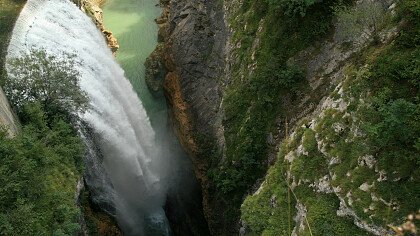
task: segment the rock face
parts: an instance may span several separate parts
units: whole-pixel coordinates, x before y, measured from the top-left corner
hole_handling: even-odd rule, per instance
[[[333,226],[342,225],[345,232],[339,233],[328,227],[328,233],[334,235],[392,235],[389,225],[396,224],[406,211],[418,210],[410,202],[409,197],[387,198],[387,191],[398,192],[398,188],[389,187],[408,184],[408,191],[415,191],[417,179],[414,174],[408,174],[405,180],[395,176],[393,180],[389,180],[389,172],[398,175],[402,173],[396,165],[390,168],[380,164],[381,156],[369,149],[355,151],[357,146],[369,147],[368,136],[363,128],[362,107],[367,105],[372,94],[367,85],[360,86],[364,78],[369,78],[372,61],[367,60],[357,66],[350,58],[359,57],[366,51],[376,54],[385,53],[379,49],[393,44],[402,24],[383,29],[380,33],[381,45],[375,48],[368,39],[355,34],[351,47],[346,48],[338,41],[336,36],[321,41],[307,48],[287,61],[305,68],[309,91],[299,103],[288,121],[292,132],[288,132],[286,127],[286,134],[276,162],[269,170],[264,182],[256,192],[245,199],[241,209],[243,224],[245,229],[255,234],[286,235],[287,230],[293,235],[325,235],[323,225],[315,225],[312,221]],[[296,225],[288,230],[288,222],[280,223],[282,219],[287,218]],[[337,24],[335,28],[336,33],[341,30]],[[380,187],[389,189],[383,192],[379,191]],[[386,6],[391,10],[391,1]],[[401,215],[394,218],[389,215]],[[391,218],[398,219],[391,223]],[[315,162],[321,163],[316,166]]]
[[[189,154],[194,165],[194,171],[202,187],[204,212],[212,234],[217,234],[223,217],[217,215],[215,210],[223,206],[213,199],[211,192],[213,187],[206,174],[209,160],[204,158],[203,151],[204,140],[215,140],[223,147],[223,138],[217,137],[221,126],[223,110],[221,110],[222,94],[220,83],[225,67],[225,48],[227,31],[225,25],[222,5],[215,1],[200,0],[196,1],[186,0],[174,0],[172,1],[160,1],[165,8],[162,18],[156,20],[160,27],[158,40],[163,41],[163,48],[161,52],[160,59],[165,66],[167,72],[163,82],[164,92],[167,99],[175,131],[183,147]],[[154,84],[149,82],[149,86],[154,90]],[[154,69],[149,67],[149,71]]]
[[[224,18],[235,18],[234,13],[247,2],[239,0],[224,1],[224,6],[220,1],[190,0],[161,1],[165,8],[164,15],[156,21],[160,25],[159,36],[161,44],[151,57],[148,66],[150,70],[149,87],[153,90],[161,90],[157,71],[160,64],[164,64],[167,72],[162,86],[170,108],[175,131],[182,145],[191,157],[196,175],[202,186],[204,212],[212,235],[222,235],[245,234],[250,222],[241,221],[242,227],[226,221],[226,217],[223,213],[229,199],[221,198],[208,174],[210,166],[221,167],[219,160],[209,158],[208,153],[216,151],[222,161],[225,156],[225,146],[223,122],[224,117],[223,102],[225,91],[229,92],[233,84],[229,74],[235,71],[235,66],[241,68],[240,81],[245,81],[257,68],[257,53],[261,48],[263,33],[267,26],[266,19],[257,18],[254,23],[256,29],[251,36],[250,49],[244,57],[239,57],[236,50],[245,46],[239,41],[228,37],[236,31],[245,30],[250,27],[245,20],[237,26],[230,26]],[[329,156],[315,129],[320,121],[312,118],[324,115],[319,111],[332,108],[328,104],[341,113],[345,112],[347,106],[344,100],[336,103],[332,102],[340,94],[340,83],[347,80],[346,66],[351,57],[363,50],[368,42],[364,37],[355,36],[354,45],[346,50],[335,38],[321,39],[287,57],[284,62],[289,66],[295,65],[303,68],[306,73],[307,86],[298,93],[296,99],[286,94],[282,98],[282,106],[287,108],[287,119],[276,119],[276,129],[266,136],[270,149],[267,162],[273,164],[277,158],[277,153],[282,139],[288,139],[289,130],[300,130],[301,134],[289,138],[299,144],[284,155],[291,164],[297,165],[305,159],[301,157],[311,155],[316,151],[317,156],[326,155],[330,166],[341,165],[339,157]],[[291,178],[290,188],[303,191],[302,186],[310,190],[311,195],[306,196],[306,192],[296,195],[301,197],[294,202],[297,213],[295,220],[297,227],[292,231],[296,234],[307,230],[304,220],[307,211],[311,214],[311,207],[318,204],[308,204],[303,201],[315,201],[319,195],[324,194],[318,203],[331,213],[331,219],[338,219],[334,224],[340,224],[346,220],[346,228],[355,232],[370,232],[382,236],[386,230],[359,220],[358,215],[352,211],[348,211],[351,202],[358,201],[344,194],[343,185],[333,184],[336,179],[341,177],[343,182],[351,177],[340,176],[335,173],[316,169],[315,174],[298,178]],[[260,190],[263,194],[256,193],[254,199],[250,196],[242,209],[249,210],[250,218],[262,209],[275,209],[283,215],[288,206],[282,208],[280,199],[285,199],[284,195],[271,194],[271,190],[282,184],[287,185],[279,180],[275,185],[262,185]],[[381,39],[383,44],[389,43],[397,33],[397,29],[388,29]],[[371,169],[375,166],[371,156],[361,156],[359,162]],[[354,190],[365,194],[375,187],[362,182]],[[338,123],[332,125],[333,131],[340,135],[346,127]],[[271,222],[279,221],[274,213],[267,211],[260,218],[273,216]],[[375,205],[367,204],[361,212],[375,212]],[[379,170],[377,183],[387,177]],[[341,215],[350,216],[353,222],[337,217]],[[314,164],[301,165],[307,169],[313,168]],[[379,204],[375,196],[372,204]],[[313,150],[307,150],[308,141]],[[276,181],[284,176],[275,176]],[[259,217],[254,217],[255,221],[259,222]],[[263,206],[256,210],[255,206]]]
[[[3,91],[0,86],[0,126],[5,126],[10,136],[15,136],[19,131],[16,117],[15,117],[7,99]]]
[[[108,30],[104,27],[103,20],[103,12],[101,8],[101,7],[104,2],[103,0],[73,0],[74,3],[79,6],[81,10],[91,17],[94,22],[101,31],[103,34],[107,42],[109,47],[115,56],[115,53],[119,50],[119,45],[117,40],[113,34]]]
[[[166,69],[163,63],[164,63],[162,59],[161,61],[161,56],[163,52],[163,44],[161,43],[160,42],[152,54],[146,59],[145,64],[146,71],[145,72],[145,80],[147,85],[153,96],[158,97],[159,97],[164,94],[163,93],[163,82],[165,78],[166,73]]]

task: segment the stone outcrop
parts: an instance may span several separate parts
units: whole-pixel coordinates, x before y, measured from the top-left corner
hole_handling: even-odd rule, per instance
[[[223,160],[225,146],[223,125],[224,113],[222,106],[225,87],[229,82],[230,67],[241,64],[234,50],[242,45],[230,42],[229,36],[235,29],[230,28],[225,19],[225,15],[235,11],[244,2],[240,0],[225,1],[224,5],[218,1],[193,0],[160,1],[165,8],[163,15],[157,21],[160,28],[159,33],[160,46],[150,58],[151,62],[146,65],[150,70],[150,76],[148,84],[151,90],[159,90],[163,85],[164,92],[168,102],[175,131],[183,147],[189,154],[194,165],[195,173],[202,187],[203,195],[203,208],[212,235],[232,235],[238,232],[228,232],[239,228],[239,226],[225,221],[224,208],[225,200],[220,197],[207,173],[210,165],[217,166],[216,160],[208,158],[209,146],[216,147],[219,156]],[[343,64],[357,51],[362,50],[366,42],[358,40],[351,50],[342,51],[335,39],[328,39],[317,42],[311,47],[307,48],[288,60],[287,64],[298,65],[306,70],[307,80],[310,86],[307,94],[299,94],[300,98],[295,101],[288,95],[283,95],[282,106],[288,107],[290,115],[286,120],[282,119],[277,121],[277,131],[269,134],[267,140],[271,147],[269,151],[268,162],[272,164],[276,159],[280,141],[287,135],[283,127],[288,126],[292,128],[303,118],[310,116],[317,108],[317,104],[330,93],[344,73]],[[249,56],[254,61],[255,54],[259,49],[265,19],[261,19]],[[332,188],[327,188],[325,179],[320,179],[316,184],[318,191],[333,193]],[[167,73],[161,86],[158,74],[160,64],[164,64]],[[240,65],[247,68],[246,73],[252,73],[256,67],[256,63]]]
[[[4,126],[7,130],[8,134],[13,137],[14,136],[19,132],[19,130],[16,117],[15,117],[13,112],[5,95],[1,87],[0,88],[0,126]]]
[[[165,40],[168,39],[168,28],[169,6],[168,8],[169,1],[165,0],[161,0],[160,3],[163,8],[163,13],[159,18],[155,20],[159,28],[158,33],[158,44],[156,48],[146,60],[145,64],[145,78],[146,84],[151,92],[154,96],[158,96],[162,95],[163,89],[163,84],[167,71],[166,69],[164,56],[165,50]]]
[[[163,83],[166,73],[166,68],[165,68],[163,60],[161,60],[163,51],[163,44],[159,43],[155,50],[152,53],[146,60],[144,65],[145,65],[146,70],[145,71],[145,82],[153,96],[158,97],[162,95],[163,93]]]
[[[73,0],[79,7],[82,11],[86,13],[89,17],[91,17],[94,22],[98,28],[99,29],[100,29],[104,36],[107,42],[109,48],[110,48],[114,55],[118,51],[119,47],[118,41],[112,33],[112,32],[106,29],[103,22],[103,12],[101,8],[104,2],[104,0]]]

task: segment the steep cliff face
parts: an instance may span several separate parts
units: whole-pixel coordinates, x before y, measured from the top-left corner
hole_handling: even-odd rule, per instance
[[[364,65],[381,67],[376,61],[377,56],[393,50],[413,55],[401,60],[416,61],[417,49],[396,47],[398,35],[413,35],[409,29],[416,27],[396,14],[397,10],[418,19],[417,15],[403,6],[414,6],[413,1],[403,1],[399,7],[391,1],[360,1],[348,9],[358,6],[370,12],[369,19],[381,19],[381,29],[368,24],[362,33],[354,33],[351,39],[343,40],[340,34],[347,29],[338,23],[333,10],[340,1],[320,1],[305,8],[288,8],[269,4],[265,1],[225,1],[223,6],[219,1],[163,1],[167,6],[166,16],[160,21],[164,46],[162,60],[168,72],[164,81],[165,94],[169,102],[176,131],[184,147],[190,154],[203,189],[204,209],[212,235],[222,235],[250,231],[272,235],[308,234],[312,224],[317,234],[352,232],[356,234],[382,234],[388,231],[387,222],[398,224],[404,215],[418,207],[418,198],[412,199],[416,185],[415,137],[402,142],[392,151],[395,158],[411,156],[400,162],[382,153],[385,147],[378,148],[379,143],[386,146],[377,135],[384,121],[394,119],[386,116],[396,111],[370,111],[384,113],[376,120],[363,121],[373,125],[369,128],[359,121],[366,118],[367,113],[353,112],[365,109],[364,105],[352,102],[362,96],[372,104],[372,94],[384,93],[389,106],[407,111],[403,127],[414,123],[417,85],[409,92],[395,92],[395,94],[406,93],[407,97],[390,96],[386,90],[405,91],[403,87],[397,90],[384,72],[380,78],[389,82],[377,83],[373,89],[365,79],[362,87],[356,83],[355,74],[374,72],[363,72]],[[399,192],[393,180],[407,187],[401,198],[383,195],[388,191]],[[415,69],[399,76],[415,83]],[[346,151],[350,147],[355,150],[364,144],[368,148],[354,154]],[[395,174],[392,181],[384,181],[384,172]],[[398,143],[398,134],[384,132],[392,137],[393,142]],[[397,99],[406,99],[407,103],[390,104]],[[363,8],[363,2],[376,5],[372,8]],[[365,128],[369,130],[365,135],[357,132]],[[415,36],[414,41],[406,44],[416,48]],[[275,163],[265,178],[266,170]],[[409,129],[419,130],[416,124]],[[248,192],[254,194],[244,200]],[[365,142],[358,135],[370,140]],[[382,87],[388,88],[378,93]]]
[[[414,36],[419,33],[418,12],[409,0],[396,4],[392,2],[358,1],[352,8],[358,10],[369,4],[369,17],[377,13],[371,10],[378,6],[381,12],[382,22],[394,18],[394,23],[385,24],[377,31],[376,39],[371,34],[353,33],[351,43],[343,44],[340,37],[343,32],[342,15],[338,15],[338,23],[331,38],[323,41],[300,52],[288,60],[305,68],[306,76],[310,90],[296,106],[306,108],[294,113],[282,128],[286,134],[280,146],[276,162],[269,170],[267,175],[257,191],[247,197],[241,207],[242,233],[251,231],[256,234],[275,235],[393,235],[392,225],[400,225],[404,220],[405,216],[418,210],[419,204],[418,191],[419,187],[418,170],[418,149],[417,145],[419,132],[418,113],[418,73],[419,45]],[[367,32],[378,29],[366,27]],[[399,14],[405,14],[402,22]]]
[[[169,7],[169,16],[167,28],[168,36],[166,43],[165,60],[166,66],[169,71],[164,85],[167,91],[173,91],[166,94],[172,97],[174,112],[180,115],[173,116],[183,126],[189,127],[190,130],[177,129],[180,134],[182,133],[183,141],[192,152],[196,152],[194,145],[195,140],[201,137],[192,137],[195,133],[213,136],[217,133],[217,128],[220,127],[220,108],[222,93],[220,89],[220,81],[222,77],[225,66],[224,61],[224,50],[226,42],[226,30],[224,22],[224,17],[221,4],[211,1],[171,1]]]
[[[166,8],[162,17],[158,22],[160,26],[159,39],[164,42],[162,48],[162,62],[165,66],[167,72],[163,84],[166,96],[168,100],[175,131],[180,139],[182,145],[192,158],[195,173],[202,187],[204,211],[209,224],[217,228],[223,217],[216,215],[214,209],[223,208],[222,204],[214,199],[213,186],[207,174],[211,160],[204,151],[208,146],[208,142],[218,142],[222,147],[223,139],[218,139],[222,120],[221,107],[222,92],[219,88],[225,65],[224,60],[226,39],[227,35],[221,2],[209,1],[162,1]]]

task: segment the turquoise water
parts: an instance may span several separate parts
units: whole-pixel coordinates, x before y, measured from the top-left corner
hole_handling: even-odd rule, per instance
[[[160,16],[162,9],[157,5],[159,0],[106,0],[103,10],[105,27],[111,31],[117,39],[120,46],[116,56],[118,62],[124,70],[127,78],[129,79],[147,111],[151,119],[152,123],[156,123],[154,117],[163,110],[166,109],[165,104],[163,99],[158,100],[154,99],[148,90],[144,80],[145,69],[144,64],[146,59],[156,47],[157,41],[158,27],[154,20]]]

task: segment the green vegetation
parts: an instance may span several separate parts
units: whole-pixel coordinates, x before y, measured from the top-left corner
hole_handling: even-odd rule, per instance
[[[213,161],[208,174],[216,185],[218,192],[222,194],[222,198],[230,202],[226,213],[228,220],[232,221],[238,217],[239,213],[238,209],[244,195],[258,178],[262,177],[269,165],[266,161],[269,149],[267,142],[267,135],[275,129],[276,119],[287,117],[293,106],[303,95],[306,89],[305,73],[297,66],[286,62],[290,57],[294,56],[300,51],[331,32],[333,13],[332,6],[342,1],[317,1],[306,8],[304,13],[294,14],[288,14],[289,10],[280,3],[293,1],[279,1],[280,5],[262,0],[252,1],[246,0],[230,21],[232,27],[236,30],[233,36],[234,45],[242,45],[234,51],[238,62],[234,64],[230,83],[227,88],[224,105],[226,117],[224,122],[227,151],[227,158],[218,164],[219,160]]]
[[[29,53],[22,57],[13,59],[8,64],[10,72],[6,78],[4,88],[6,94],[15,110],[19,113],[24,105],[29,101],[39,101],[43,107],[50,115],[55,114],[65,114],[76,115],[77,112],[83,112],[87,107],[87,96],[79,87],[79,74],[75,67],[75,62],[72,55],[63,55],[61,60],[55,56],[49,55],[43,50],[32,49]]]
[[[284,183],[288,178],[285,170],[290,170],[289,181],[293,180],[297,185],[294,189],[295,198],[307,209],[305,228],[298,235],[363,235],[367,234],[354,226],[351,219],[337,216],[340,198],[365,222],[389,229],[389,225],[401,225],[406,215],[417,211],[420,204],[419,192],[420,186],[420,150],[419,146],[420,128],[419,80],[420,76],[420,42],[418,37],[420,30],[420,5],[417,1],[407,0],[401,2],[398,6],[399,17],[404,16],[404,23],[398,36],[388,45],[372,45],[355,57],[353,61],[348,63],[342,86],[342,92],[332,91],[330,97],[339,104],[342,99],[347,105],[347,109],[341,110],[333,106],[324,110],[314,118],[315,127],[307,128],[298,125],[292,138],[285,140],[281,148],[278,161],[270,169],[265,182],[257,194],[247,197],[241,209],[242,217],[254,235],[287,235],[278,233],[287,229],[286,225],[280,221],[275,225],[279,232],[271,233],[270,219],[273,219],[278,207],[283,213],[283,218],[290,217],[290,210],[285,211],[285,206],[270,207],[273,189],[285,188]],[[337,189],[335,193],[319,190],[317,180],[326,175],[329,187]],[[294,160],[290,163],[284,159],[287,153],[292,153]],[[276,193],[277,199],[288,199],[288,195]],[[284,170],[282,175],[273,175],[280,170]],[[258,212],[254,206],[260,206]]]
[[[297,201],[306,209],[306,216],[301,218],[301,222],[304,226],[304,230],[299,231],[299,235],[369,235],[357,228],[349,218],[345,218],[337,217],[336,212],[339,207],[339,199],[333,194],[316,193],[307,185],[303,185],[299,186],[293,190],[288,189],[291,183],[287,184],[287,176],[286,171],[289,167],[287,162],[278,161],[274,166],[270,168],[265,181],[258,193],[252,196],[247,197],[241,208],[241,217],[246,223],[250,231],[249,235],[291,235],[291,233],[296,226],[294,219],[297,213],[296,207]],[[289,140],[290,142],[284,144],[279,154],[279,161],[283,158],[286,150],[290,148],[293,140]]]
[[[354,224],[352,219],[343,217],[337,217],[337,210],[339,207],[339,199],[333,194],[326,194],[316,193],[308,186],[303,185],[295,188],[295,194],[299,197],[299,201],[306,207],[307,213],[306,217],[308,226],[298,235],[322,235],[328,236],[341,235],[355,235],[359,236],[364,235],[370,235],[367,233],[360,229]],[[310,227],[311,234],[310,234],[309,229]]]
[[[255,235],[290,235],[290,234],[294,226],[293,216],[297,214],[295,208],[296,202],[288,188],[288,184],[286,180],[286,166],[282,164],[279,164],[269,170],[267,177],[260,192],[252,196],[249,196],[244,202],[241,209],[242,213],[241,218],[244,220]]]
[[[268,3],[272,6],[278,8],[283,8],[286,15],[293,16],[298,14],[301,16],[305,16],[307,10],[312,6],[323,1],[324,0],[267,0]]]
[[[22,112],[28,118],[22,123],[22,133],[12,139],[7,138],[6,133],[2,132],[0,136],[0,207],[1,211],[0,218],[0,234],[5,235],[68,235],[76,233],[80,230],[78,223],[80,213],[75,201],[76,183],[80,177],[81,169],[81,158],[84,150],[75,130],[63,119],[56,118],[48,124],[46,115],[39,103],[30,103],[23,107]]]
[[[28,94],[28,96],[20,97],[11,96],[11,102],[19,115],[22,126],[22,132],[13,138],[8,138],[5,132],[0,132],[0,234],[5,235],[74,235],[80,231],[79,221],[80,211],[76,204],[76,184],[82,173],[82,156],[84,152],[84,146],[77,133],[76,129],[71,125],[75,118],[72,114],[86,107],[87,99],[76,83],[75,83],[65,89],[72,89],[71,93],[66,93],[60,84],[49,84],[41,94],[38,89],[38,83],[33,83],[24,76],[31,74],[35,76],[30,78],[34,81],[38,80],[37,76],[45,72],[44,79],[50,78],[54,80],[54,76],[72,81],[75,77],[72,70],[63,71],[70,61],[62,61],[62,65],[53,58],[47,56],[45,52],[37,52],[36,55],[28,55],[13,61],[14,72],[6,84],[10,85],[10,79],[18,80],[23,79],[29,83],[19,86],[6,86],[6,94],[12,94],[16,92],[20,94]],[[66,101],[60,102],[45,99],[58,91],[63,92],[57,101]],[[39,57],[33,61],[25,59]],[[73,100],[75,98],[81,98],[80,102]],[[41,85],[47,85],[45,80]],[[25,90],[13,91],[16,89],[23,89]]]
[[[328,174],[327,168],[327,161],[324,156],[320,152],[317,147],[317,142],[315,138],[315,132],[310,129],[305,129],[303,136],[302,145],[306,153],[296,157],[294,161],[291,166],[291,171],[294,175],[300,179],[305,179],[309,180],[314,181]]]
[[[342,41],[346,41],[360,37],[366,37],[370,39],[373,39],[376,43],[379,42],[379,37],[378,32],[388,23],[388,19],[390,18],[389,14],[386,10],[384,3],[373,1],[363,1],[353,7],[340,6],[336,8],[336,13],[338,20],[338,27],[337,37]]]

